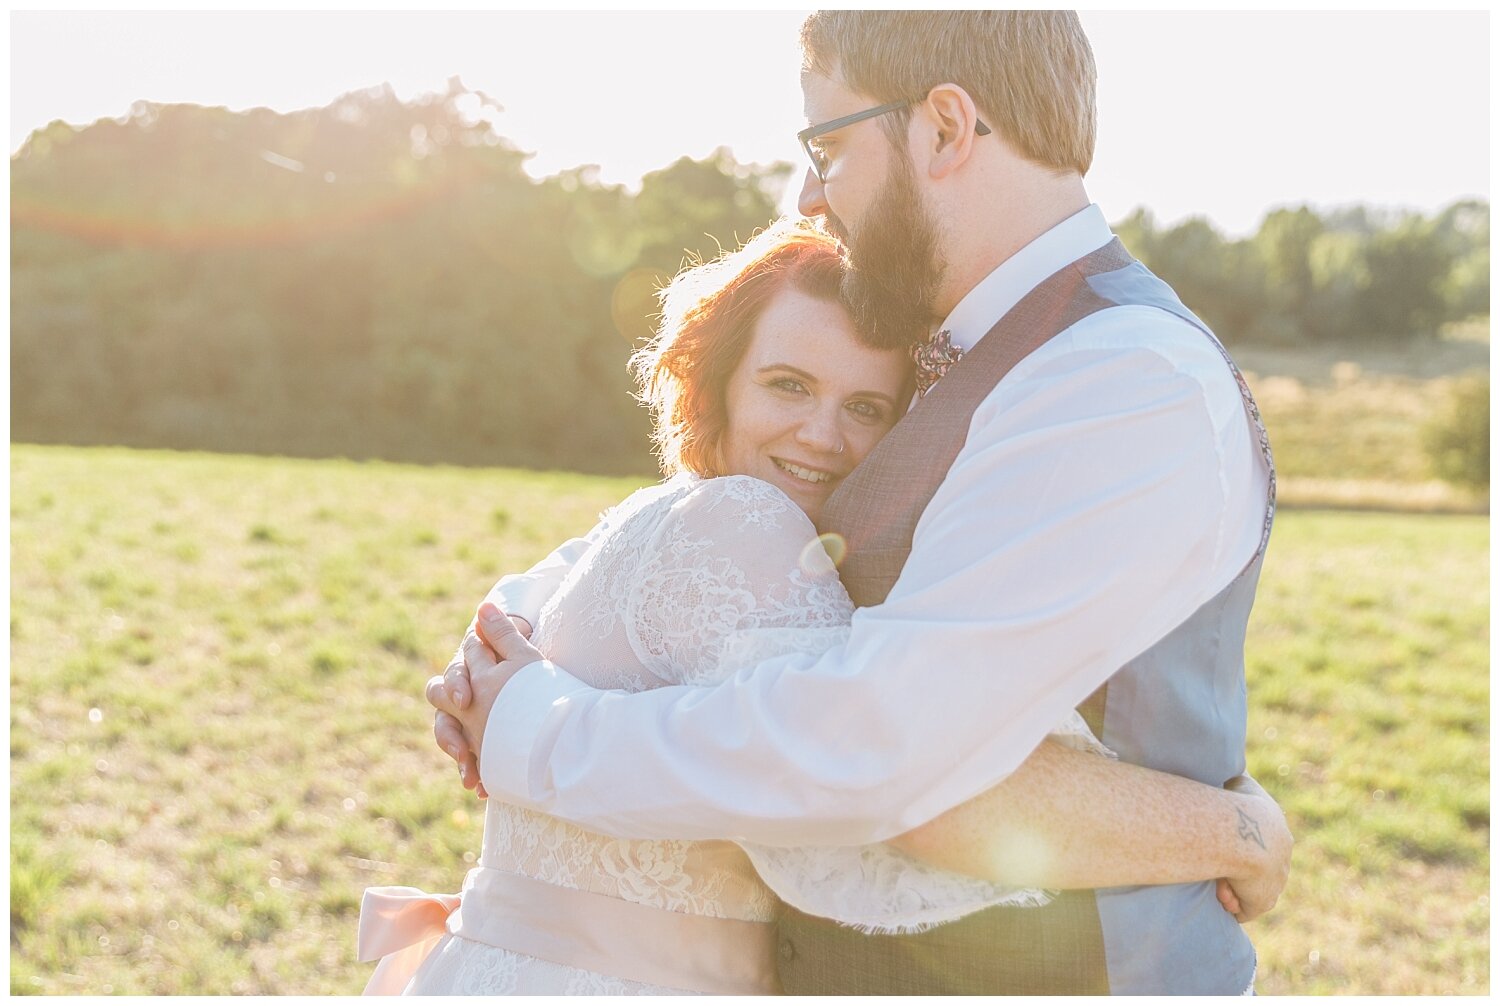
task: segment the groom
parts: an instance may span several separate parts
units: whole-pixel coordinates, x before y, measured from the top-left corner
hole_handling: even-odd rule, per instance
[[[1274,504],[1274,478],[1257,411],[1218,343],[1167,287],[1129,257],[1083,189],[1095,132],[1093,58],[1075,15],[1045,12],[835,12],[814,13],[803,26],[805,145],[812,162],[798,206],[825,221],[847,246],[852,296],[865,329],[890,346],[936,330],[921,352],[924,397],[828,501],[819,530],[845,539],[841,576],[860,609],[848,644],[820,658],[781,657],[716,688],[664,688],[630,695],[591,689],[511,635],[498,665],[468,645],[471,700],[463,710],[434,687],[439,740],[465,763],[475,749],[484,785],[493,795],[618,835],[739,838],[770,844],[859,844],[894,837],[991,787],[1015,771],[1070,708],[1078,707],[1102,741],[1125,760],[1217,785],[1243,772],[1246,719],[1242,645]],[[913,936],[871,937],[791,912],[781,928],[781,971],[787,992],[1242,993],[1254,983],[1255,953],[1209,883],[1068,892],[1044,908],[998,908]],[[496,588],[506,608],[534,619],[538,604],[526,594],[545,571]]]

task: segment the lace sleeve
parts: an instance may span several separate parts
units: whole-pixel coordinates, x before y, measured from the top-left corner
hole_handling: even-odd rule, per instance
[[[645,666],[665,682],[709,686],[764,660],[792,653],[818,654],[847,641],[853,606],[805,514],[776,487],[749,477],[731,476],[702,481],[689,492],[661,502],[671,509],[660,520],[626,604],[625,621],[632,648]],[[763,880],[786,902],[808,913],[831,918],[867,932],[916,932],[995,905],[1044,905],[1051,899],[1047,892],[1001,886],[930,866],[882,843],[854,847],[767,847],[741,842]],[[1067,743],[1106,754],[1076,712],[1054,734]]]
[[[745,638],[809,630],[845,629],[854,609],[807,516],[776,486],[742,475],[703,480],[690,491],[673,499],[644,557],[637,582],[627,597],[624,621],[632,648],[645,667],[664,681],[681,684],[708,684],[725,678],[734,666],[746,663]],[[787,637],[787,644],[794,648],[807,637]]]

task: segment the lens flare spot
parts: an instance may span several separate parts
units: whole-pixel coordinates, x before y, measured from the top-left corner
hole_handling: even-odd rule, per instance
[[[994,861],[1020,873],[1036,875],[1049,873],[1055,870],[1056,855],[1049,843],[1040,835],[1029,832],[1020,832],[993,843]]]
[[[847,543],[842,535],[830,532],[821,535],[812,541],[803,549],[800,559],[800,565],[804,572],[815,575],[833,571],[841,565],[847,551]]]
[[[643,246],[643,239],[638,227],[618,233],[603,229],[587,220],[575,220],[570,226],[566,240],[567,247],[576,265],[590,276],[605,277],[627,270],[636,263]]]
[[[611,314],[616,329],[627,341],[632,343],[650,337],[658,311],[656,293],[665,283],[665,277],[650,269],[634,269],[623,275],[614,288],[611,298]]]

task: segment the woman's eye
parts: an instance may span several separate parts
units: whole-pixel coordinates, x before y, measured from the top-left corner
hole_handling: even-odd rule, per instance
[[[789,378],[783,378],[772,381],[772,387],[791,393],[801,393],[805,391],[805,387],[802,382]]]
[[[863,401],[850,402],[847,408],[864,420],[878,421],[884,418],[884,412],[880,407],[872,403]]]

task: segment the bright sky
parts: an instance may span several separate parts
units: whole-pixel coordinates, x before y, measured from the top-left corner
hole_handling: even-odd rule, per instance
[[[795,37],[802,14],[150,14],[11,14],[11,150],[54,118],[78,124],[125,114],[135,99],[289,110],[326,104],[341,93],[388,81],[402,98],[440,89],[452,74],[506,106],[499,130],[536,155],[528,167],[537,176],[585,163],[599,164],[604,181],[629,183],[684,154],[700,157],[725,144],[743,161],[803,164],[794,136],[802,120]],[[1433,210],[1462,196],[1489,196],[1489,19],[1473,14],[1084,14],[1099,69],[1100,140],[1087,188],[1113,220],[1144,204],[1164,223],[1203,214],[1232,235],[1252,232],[1270,206],[1307,202],[1322,206],[1359,202]]]

